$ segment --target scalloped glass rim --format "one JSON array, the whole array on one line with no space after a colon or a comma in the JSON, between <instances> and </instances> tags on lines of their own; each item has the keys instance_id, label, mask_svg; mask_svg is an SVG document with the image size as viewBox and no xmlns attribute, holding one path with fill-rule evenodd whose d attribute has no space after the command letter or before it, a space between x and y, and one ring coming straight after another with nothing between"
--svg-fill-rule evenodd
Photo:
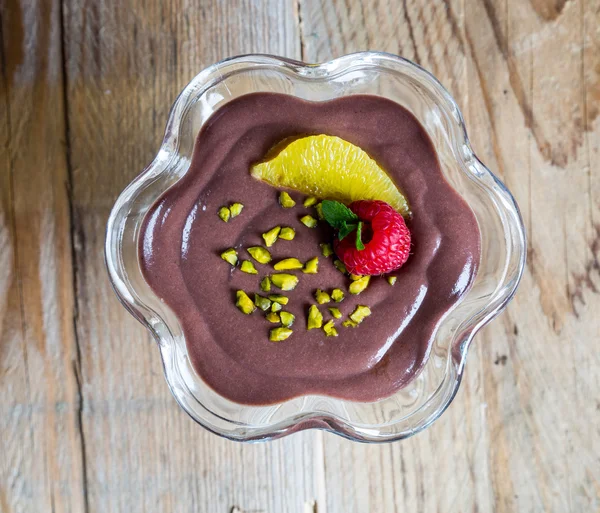
<instances>
[{"instance_id":1,"label":"scalloped glass rim","mask_svg":"<svg viewBox=\"0 0 600 513\"><path fill-rule=\"evenodd\" d=\"M124 306L151 331L159 346L167 382L176 400L193 419L212 432L233 440L250 441L273 439L308 428L324 429L356 441L383 442L405 438L425 428L443 413L454 397L459 387L469 346L476 332L496 316L513 296L523 272L526 252L525 232L518 207L509 191L477 158L470 147L462 115L452 97L430 73L410 61L394 55L376 52L363 52L344 56L322 64L312 65L268 55L247 55L230 58L206 68L185 87L171 109L163 142L155 159L119 196L108 219L105 249L106 262L113 287ZM181 328L174 313L155 296L142 278L137 259L139 228L144 215L155 200L187 171L194 142L199 129L212 112L236 96L258 91L278 91L317 101L358 93L378 94L399 102L412 111L426 128L437 150L444 175L474 209L482 235L482 260L474 285L457 306L441 321L426 364L416 379L391 397L372 403L358 403L320 396L304 396L271 406L249 406L237 404L220 397L197 376L190 365Z\"/></svg>"}]
</instances>

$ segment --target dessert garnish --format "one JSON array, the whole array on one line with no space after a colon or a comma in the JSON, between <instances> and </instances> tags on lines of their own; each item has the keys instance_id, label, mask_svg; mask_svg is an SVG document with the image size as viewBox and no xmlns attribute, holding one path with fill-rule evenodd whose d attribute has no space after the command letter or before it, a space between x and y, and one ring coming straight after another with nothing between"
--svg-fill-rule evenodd
<instances>
[{"instance_id":1,"label":"dessert garnish","mask_svg":"<svg viewBox=\"0 0 600 513\"><path fill-rule=\"evenodd\" d=\"M252 313L256 308L256 306L245 292L239 289L236 293L236 305L241 312L248 315Z\"/></svg>"},{"instance_id":2,"label":"dessert garnish","mask_svg":"<svg viewBox=\"0 0 600 513\"><path fill-rule=\"evenodd\" d=\"M366 152L357 146L338 137L321 134L293 139L287 146L285 140L276 146L266 157L264 161L252 166L251 175L275 187L295 190L311 197L324 197L347 204L357 200L383 200L403 215L409 215L410 211L407 201L387 174ZM280 197L280 202L284 207L282 196L286 195L286 205L289 194L283 192Z\"/></svg>"},{"instance_id":3,"label":"dessert garnish","mask_svg":"<svg viewBox=\"0 0 600 513\"><path fill-rule=\"evenodd\" d=\"M304 225L310 228L314 228L317 226L318 222L313 216L309 215L306 215L302 217L301 216L300 220Z\"/></svg>"},{"instance_id":4,"label":"dessert garnish","mask_svg":"<svg viewBox=\"0 0 600 513\"><path fill-rule=\"evenodd\" d=\"M270 330L269 340L275 342L286 340L293 332L292 330L286 327L277 327L279 328L274 328Z\"/></svg>"},{"instance_id":5,"label":"dessert garnish","mask_svg":"<svg viewBox=\"0 0 600 513\"><path fill-rule=\"evenodd\" d=\"M229 222L229 220L234 218L241 214L242 209L244 208L243 204L237 202L232 204L228 207L224 206L218 210L218 216L225 222Z\"/></svg>"},{"instance_id":6,"label":"dessert garnish","mask_svg":"<svg viewBox=\"0 0 600 513\"><path fill-rule=\"evenodd\" d=\"M256 260L258 263L265 264L269 263L271 260L271 255L269 251L262 247L258 246L250 247L247 250L254 260Z\"/></svg>"},{"instance_id":7,"label":"dessert garnish","mask_svg":"<svg viewBox=\"0 0 600 513\"><path fill-rule=\"evenodd\" d=\"M337 230L338 236L334 242L334 251L344 264L347 271L357 275L375 275L384 274L399 268L405 263L409 255L411 236L403 217L388 203L378 200L367 201L363 200L353 202L347 207L340 202L327 200L322 202L324 215L327 222ZM354 232L355 236L349 237Z\"/></svg>"},{"instance_id":8,"label":"dessert garnish","mask_svg":"<svg viewBox=\"0 0 600 513\"><path fill-rule=\"evenodd\" d=\"M327 258L333 254L333 249L331 244L329 243L322 243L318 245L320 245L323 256Z\"/></svg>"},{"instance_id":9,"label":"dessert garnish","mask_svg":"<svg viewBox=\"0 0 600 513\"><path fill-rule=\"evenodd\" d=\"M296 203L287 192L284 191L280 193L279 200L280 205L285 208L290 208L295 207Z\"/></svg>"},{"instance_id":10,"label":"dessert garnish","mask_svg":"<svg viewBox=\"0 0 600 513\"><path fill-rule=\"evenodd\" d=\"M335 319L339 319L342 317L342 313L341 312L338 308L334 307L329 307L328 309L331 314Z\"/></svg>"},{"instance_id":11,"label":"dessert garnish","mask_svg":"<svg viewBox=\"0 0 600 513\"><path fill-rule=\"evenodd\" d=\"M345 296L343 291L342 290L338 288L334 288L331 294L332 299L337 303L342 302Z\"/></svg>"},{"instance_id":12,"label":"dessert garnish","mask_svg":"<svg viewBox=\"0 0 600 513\"><path fill-rule=\"evenodd\" d=\"M258 271L250 260L245 260L241 262L240 270L245 273L250 274L258 274Z\"/></svg>"},{"instance_id":13,"label":"dessert garnish","mask_svg":"<svg viewBox=\"0 0 600 513\"><path fill-rule=\"evenodd\" d=\"M313 206L319 202L318 198L314 197L309 197L305 199L303 203L304 207L308 207L306 208Z\"/></svg>"},{"instance_id":14,"label":"dessert garnish","mask_svg":"<svg viewBox=\"0 0 600 513\"><path fill-rule=\"evenodd\" d=\"M289 291L294 289L297 285L299 280L297 276L291 274L283 273L279 273L277 274L272 274L270 277L271 283L276 287L284 291Z\"/></svg>"},{"instance_id":15,"label":"dessert garnish","mask_svg":"<svg viewBox=\"0 0 600 513\"><path fill-rule=\"evenodd\" d=\"M308 312L307 329L309 330L319 328L321 328L323 324L323 316L316 305L311 305Z\"/></svg>"},{"instance_id":16,"label":"dessert garnish","mask_svg":"<svg viewBox=\"0 0 600 513\"><path fill-rule=\"evenodd\" d=\"M232 248L230 248L221 253L221 258L229 263L233 266L237 265L238 259L238 258L236 250Z\"/></svg>"},{"instance_id":17,"label":"dessert garnish","mask_svg":"<svg viewBox=\"0 0 600 513\"><path fill-rule=\"evenodd\" d=\"M350 318L354 323L359 324L368 316L372 313L368 306L361 305L357 305L353 313L349 315Z\"/></svg>"},{"instance_id":18,"label":"dessert garnish","mask_svg":"<svg viewBox=\"0 0 600 513\"><path fill-rule=\"evenodd\" d=\"M329 320L323 327L323 331L324 331L327 337L333 336L336 337L338 336L338 333L334 326L334 322L333 320Z\"/></svg>"},{"instance_id":19,"label":"dessert garnish","mask_svg":"<svg viewBox=\"0 0 600 513\"><path fill-rule=\"evenodd\" d=\"M308 260L305 264L302 270L304 274L316 274L318 271L318 259L319 258L315 257L313 258Z\"/></svg>"},{"instance_id":20,"label":"dessert garnish","mask_svg":"<svg viewBox=\"0 0 600 513\"><path fill-rule=\"evenodd\" d=\"M316 300L318 304L325 304L331 302L331 297L327 292L320 289L317 289L314 294Z\"/></svg>"},{"instance_id":21,"label":"dessert garnish","mask_svg":"<svg viewBox=\"0 0 600 513\"><path fill-rule=\"evenodd\" d=\"M288 327L292 326L294 322L295 318L295 316L289 312L285 311L281 311L280 314L280 319L283 326Z\"/></svg>"},{"instance_id":22,"label":"dessert garnish","mask_svg":"<svg viewBox=\"0 0 600 513\"><path fill-rule=\"evenodd\" d=\"M221 207L218 211L218 215L222 221L227 222L229 221L231 216L231 212L229 208L227 207Z\"/></svg>"},{"instance_id":23,"label":"dessert garnish","mask_svg":"<svg viewBox=\"0 0 600 513\"><path fill-rule=\"evenodd\" d=\"M276 303L278 303L282 305L287 305L289 301L289 297L282 295L274 294L268 296L270 300Z\"/></svg>"},{"instance_id":24,"label":"dessert garnish","mask_svg":"<svg viewBox=\"0 0 600 513\"><path fill-rule=\"evenodd\" d=\"M349 292L356 295L361 293L366 289L368 285L370 280L370 276L368 275L359 278L353 281L349 286Z\"/></svg>"},{"instance_id":25,"label":"dessert garnish","mask_svg":"<svg viewBox=\"0 0 600 513\"><path fill-rule=\"evenodd\" d=\"M261 281L260 283L260 287L263 292L269 292L271 289L271 284L269 276L265 276Z\"/></svg>"},{"instance_id":26,"label":"dessert garnish","mask_svg":"<svg viewBox=\"0 0 600 513\"><path fill-rule=\"evenodd\" d=\"M289 241L293 240L295 236L295 231L293 228L289 227L283 227L280 232L278 237L281 239Z\"/></svg>"},{"instance_id":27,"label":"dessert garnish","mask_svg":"<svg viewBox=\"0 0 600 513\"><path fill-rule=\"evenodd\" d=\"M274 269L279 271L280 270L296 270L301 269L305 266L301 261L296 258L288 258L278 262L274 265Z\"/></svg>"},{"instance_id":28,"label":"dessert garnish","mask_svg":"<svg viewBox=\"0 0 600 513\"><path fill-rule=\"evenodd\" d=\"M271 247L276 241L281 231L281 226L277 226L262 234L262 237L265 242L266 247Z\"/></svg>"},{"instance_id":29,"label":"dessert garnish","mask_svg":"<svg viewBox=\"0 0 600 513\"><path fill-rule=\"evenodd\" d=\"M268 311L272 304L271 300L261 296L255 293L254 298L254 304L263 311Z\"/></svg>"}]
</instances>

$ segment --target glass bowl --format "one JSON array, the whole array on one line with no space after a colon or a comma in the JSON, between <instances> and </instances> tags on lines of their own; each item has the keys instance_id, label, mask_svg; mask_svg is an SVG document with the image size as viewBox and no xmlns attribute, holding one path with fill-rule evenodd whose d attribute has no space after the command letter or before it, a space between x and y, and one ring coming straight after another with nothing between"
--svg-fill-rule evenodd
<instances>
[{"instance_id":1,"label":"glass bowl","mask_svg":"<svg viewBox=\"0 0 600 513\"><path fill-rule=\"evenodd\" d=\"M108 271L116 293L125 307L152 332L160 350L167 382L176 400L189 415L208 430L232 440L252 441L273 439L308 428L324 429L356 441L381 442L402 439L422 430L442 414L457 392L464 369L468 348L476 332L498 314L512 297L522 275L526 252L525 232L518 208L510 192L477 158L470 147L461 113L452 97L432 75L414 63L394 55L370 51L345 56L317 66L268 55L246 55L225 60L209 67L197 75L177 98L170 113L163 142L155 159L118 197L108 221L105 248ZM414 380L390 397L371 403L354 402L323 396L304 396L269 406L250 406L234 403L218 395L196 374L190 362L183 333L177 317L153 292L143 278L138 261L138 238L144 216L157 198L188 171L196 137L200 129L213 112L236 97L253 92L279 92L314 101L323 101L354 94L371 94L386 97L406 107L425 127L437 151L443 173L452 186L465 198L475 214L481 233L482 252L480 267L472 288L439 325L426 365Z\"/></svg>"}]
</instances>

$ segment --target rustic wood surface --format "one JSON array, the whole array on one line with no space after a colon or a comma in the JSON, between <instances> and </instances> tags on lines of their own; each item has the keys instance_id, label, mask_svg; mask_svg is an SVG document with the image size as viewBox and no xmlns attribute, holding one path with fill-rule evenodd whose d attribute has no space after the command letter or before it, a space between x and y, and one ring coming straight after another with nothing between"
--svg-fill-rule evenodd
<instances>
[{"instance_id":1,"label":"rustic wood surface","mask_svg":"<svg viewBox=\"0 0 600 513\"><path fill-rule=\"evenodd\" d=\"M0 137L0 513L41 512L362 513L417 512L600 512L600 0L232 0L0 0L1 30ZM452 406L431 428L404 442L380 446L359 445L322 432L305 432L270 444L247 445L225 441L200 429L175 404L163 379L159 354L145 330L119 304L108 283L103 261L104 226L115 197L156 153L170 105L180 89L205 65L237 53L266 52L316 62L363 49L385 50L411 58L436 74L461 104L477 154L505 181L521 205L530 243L527 268L518 294L505 313L478 335L470 353L464 383Z\"/></svg>"}]
</instances>

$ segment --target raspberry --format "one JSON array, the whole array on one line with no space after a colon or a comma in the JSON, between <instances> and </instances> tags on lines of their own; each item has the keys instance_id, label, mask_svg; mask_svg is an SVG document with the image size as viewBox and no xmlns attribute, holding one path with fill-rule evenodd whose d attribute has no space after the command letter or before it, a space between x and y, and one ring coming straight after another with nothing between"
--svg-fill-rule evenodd
<instances>
[{"instance_id":1,"label":"raspberry","mask_svg":"<svg viewBox=\"0 0 600 513\"><path fill-rule=\"evenodd\" d=\"M334 249L336 254L345 265L349 273L359 275L375 275L387 273L401 267L406 261L409 255L411 236L403 218L395 209L385 202L376 200L372 201L363 200L354 202L348 206L365 225L362 238L365 246L364 250L357 250L355 237L348 236L341 240L334 240Z\"/></svg>"}]
</instances>

